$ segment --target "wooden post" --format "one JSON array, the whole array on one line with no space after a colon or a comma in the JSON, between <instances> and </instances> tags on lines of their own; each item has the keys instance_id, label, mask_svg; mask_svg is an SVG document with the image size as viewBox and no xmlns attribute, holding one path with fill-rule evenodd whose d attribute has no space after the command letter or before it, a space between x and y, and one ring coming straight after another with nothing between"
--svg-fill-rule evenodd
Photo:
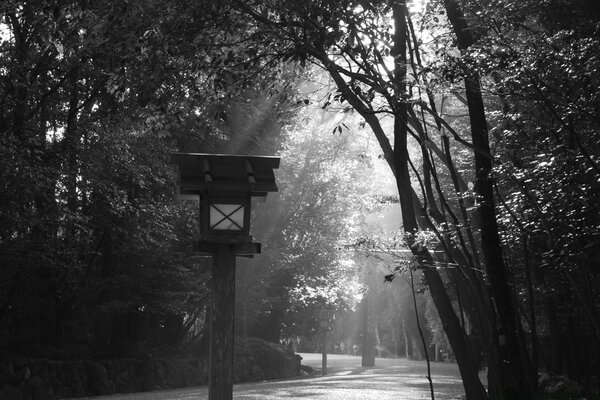
<instances>
[{"instance_id":1,"label":"wooden post","mask_svg":"<svg viewBox=\"0 0 600 400\"><path fill-rule=\"evenodd\" d=\"M321 345L322 349L322 376L325 376L327 373L327 328L324 328L322 334L322 341Z\"/></svg>"},{"instance_id":2,"label":"wooden post","mask_svg":"<svg viewBox=\"0 0 600 400\"><path fill-rule=\"evenodd\" d=\"M394 358L396 359L398 356L398 345L397 347L398 341L398 336L395 329L395 318L392 318L390 325L391 326L392 336L394 344Z\"/></svg>"},{"instance_id":3,"label":"wooden post","mask_svg":"<svg viewBox=\"0 0 600 400\"><path fill-rule=\"evenodd\" d=\"M369 288L363 299L362 309L363 327L362 325L363 332L361 365L364 367L371 367L375 366L375 356L374 339L373 334L371 330L370 323L371 316L370 303L370 290Z\"/></svg>"},{"instance_id":4,"label":"wooden post","mask_svg":"<svg viewBox=\"0 0 600 400\"><path fill-rule=\"evenodd\" d=\"M249 257L260 253L260 243L255 243L250 233L251 198L256 197L264 198L268 193L278 191L273 170L278 168L280 159L276 157L207 154L203 153L174 153L171 158L171 162L178 165L177 195L179 199L199 201L200 240L196 245L196 251L200 254L212 256L212 292L209 321L210 325L209 376L209 400L232 400L233 382L234 327L235 289L235 272L236 256Z\"/></svg>"},{"instance_id":5,"label":"wooden post","mask_svg":"<svg viewBox=\"0 0 600 400\"><path fill-rule=\"evenodd\" d=\"M234 325L235 287L235 271L236 255L231 245L225 244L219 244L216 253L213 257L212 274L212 292L210 328L209 400L232 400L233 382Z\"/></svg>"}]
</instances>

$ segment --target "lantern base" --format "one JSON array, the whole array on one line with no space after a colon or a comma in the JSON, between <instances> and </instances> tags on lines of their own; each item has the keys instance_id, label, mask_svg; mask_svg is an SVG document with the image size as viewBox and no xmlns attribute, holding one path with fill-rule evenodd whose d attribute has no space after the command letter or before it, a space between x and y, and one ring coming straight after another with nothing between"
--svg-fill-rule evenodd
<instances>
[{"instance_id":1,"label":"lantern base","mask_svg":"<svg viewBox=\"0 0 600 400\"><path fill-rule=\"evenodd\" d=\"M202 242L218 244L245 244L253 242L253 237L248 234L233 233L223 232L215 233L210 232L206 233L201 233L200 238Z\"/></svg>"},{"instance_id":2,"label":"lantern base","mask_svg":"<svg viewBox=\"0 0 600 400\"><path fill-rule=\"evenodd\" d=\"M235 256L244 257L253 257L254 254L261 254L261 243L256 242L244 243L217 243L204 241L196 242L195 251L202 255L211 256L217 254L219 251L219 247L225 244L229 247L231 251Z\"/></svg>"}]
</instances>

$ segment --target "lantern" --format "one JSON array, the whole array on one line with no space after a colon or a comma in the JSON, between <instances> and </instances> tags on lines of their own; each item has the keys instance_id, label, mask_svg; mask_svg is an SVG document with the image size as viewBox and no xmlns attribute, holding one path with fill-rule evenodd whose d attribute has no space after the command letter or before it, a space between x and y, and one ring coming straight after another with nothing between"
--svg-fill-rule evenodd
<instances>
[{"instance_id":1,"label":"lantern","mask_svg":"<svg viewBox=\"0 0 600 400\"><path fill-rule=\"evenodd\" d=\"M251 197L265 197L268 192L277 191L273 169L279 168L279 158L271 157L220 155L197 153L178 153L172 155L172 162L178 164L177 198L185 200L194 200L200 202L200 230L201 236L196 248L197 253L213 257L211 287L212 296L209 322L210 326L209 400L232 399L233 367L236 257L252 257L260 252L260 243L253 242L250 232Z\"/></svg>"},{"instance_id":2,"label":"lantern","mask_svg":"<svg viewBox=\"0 0 600 400\"><path fill-rule=\"evenodd\" d=\"M267 193L277 191L273 169L279 168L279 157L220 155L198 153L177 153L172 156L172 160L179 165L178 197L185 200L195 199L200 201L200 224L201 242L208 243L249 243L253 241L250 231L251 197L265 197Z\"/></svg>"},{"instance_id":3,"label":"lantern","mask_svg":"<svg viewBox=\"0 0 600 400\"><path fill-rule=\"evenodd\" d=\"M243 241L250 241L251 237L249 233L250 227L251 201L251 197L249 193L223 195L214 194L207 190L200 198L200 229L203 240L211 242L216 241L234 242Z\"/></svg>"}]
</instances>

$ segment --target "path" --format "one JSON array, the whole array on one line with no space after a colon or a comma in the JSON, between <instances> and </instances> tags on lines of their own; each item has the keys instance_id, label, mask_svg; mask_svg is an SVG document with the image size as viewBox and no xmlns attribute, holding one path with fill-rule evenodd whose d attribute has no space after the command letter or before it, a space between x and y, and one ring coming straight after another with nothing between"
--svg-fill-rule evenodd
<instances>
[{"instance_id":1,"label":"path","mask_svg":"<svg viewBox=\"0 0 600 400\"><path fill-rule=\"evenodd\" d=\"M301 353L303 364L313 367L316 371L312 376L298 379L272 381L238 384L234 386L234 400L276 400L284 399L297 400L301 399L320 400L390 400L394 399L413 400L430 399L429 386L426 377L426 366L424 362L411 361L403 359L376 359L376 366L372 368L362 368L360 357L341 355L328 355L328 376L320 377L321 358L320 354ZM464 393L457 366L453 364L439 363L432 363L435 397L440 400L453 400L464 399ZM89 399L102 400L164 400L207 400L208 396L206 387L191 388L131 394L93 397Z\"/></svg>"}]
</instances>

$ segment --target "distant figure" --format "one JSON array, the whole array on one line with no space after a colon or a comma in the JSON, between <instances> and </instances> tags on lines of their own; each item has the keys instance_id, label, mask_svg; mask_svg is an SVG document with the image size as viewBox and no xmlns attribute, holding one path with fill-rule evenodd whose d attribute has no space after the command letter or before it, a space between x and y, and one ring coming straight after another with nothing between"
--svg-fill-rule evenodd
<instances>
[{"instance_id":1,"label":"distant figure","mask_svg":"<svg viewBox=\"0 0 600 400\"><path fill-rule=\"evenodd\" d=\"M345 354L345 343L342 341L340 344L340 352L343 354Z\"/></svg>"},{"instance_id":2,"label":"distant figure","mask_svg":"<svg viewBox=\"0 0 600 400\"><path fill-rule=\"evenodd\" d=\"M357 344L354 344L352 348L353 350L353 354L356 356L360 355L359 354L359 348Z\"/></svg>"},{"instance_id":3,"label":"distant figure","mask_svg":"<svg viewBox=\"0 0 600 400\"><path fill-rule=\"evenodd\" d=\"M472 361L475 367L479 372L482 368L482 346L478 337L476 334L474 329L472 329L468 337Z\"/></svg>"}]
</instances>

